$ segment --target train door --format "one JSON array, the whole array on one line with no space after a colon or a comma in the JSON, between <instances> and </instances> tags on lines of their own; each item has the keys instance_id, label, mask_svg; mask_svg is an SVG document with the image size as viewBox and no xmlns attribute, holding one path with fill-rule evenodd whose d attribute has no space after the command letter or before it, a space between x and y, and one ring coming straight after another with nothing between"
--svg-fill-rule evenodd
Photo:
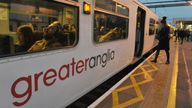
<instances>
[{"instance_id":1,"label":"train door","mask_svg":"<svg viewBox=\"0 0 192 108\"><path fill-rule=\"evenodd\" d=\"M138 7L137 11L137 15L136 30L136 34L135 47L135 51L134 56L137 57L141 56L141 55L143 51L144 37L145 24L145 20L146 14L145 10L141 9L143 8Z\"/></svg>"}]
</instances>

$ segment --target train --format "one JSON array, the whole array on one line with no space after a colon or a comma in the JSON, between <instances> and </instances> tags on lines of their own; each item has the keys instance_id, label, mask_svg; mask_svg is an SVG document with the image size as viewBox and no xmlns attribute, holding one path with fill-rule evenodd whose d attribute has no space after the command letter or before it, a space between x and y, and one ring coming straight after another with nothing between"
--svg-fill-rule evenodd
<instances>
[{"instance_id":1,"label":"train","mask_svg":"<svg viewBox=\"0 0 192 108\"><path fill-rule=\"evenodd\" d=\"M137 0L0 0L0 23L1 27L0 32L0 69L1 73L0 78L0 108L63 108L70 104L79 98L129 65L136 59L141 57L153 48L156 43L155 37L159 26L159 17L149 9ZM24 38L30 35L32 35L27 42ZM31 46L25 47L30 44Z\"/></svg>"}]
</instances>

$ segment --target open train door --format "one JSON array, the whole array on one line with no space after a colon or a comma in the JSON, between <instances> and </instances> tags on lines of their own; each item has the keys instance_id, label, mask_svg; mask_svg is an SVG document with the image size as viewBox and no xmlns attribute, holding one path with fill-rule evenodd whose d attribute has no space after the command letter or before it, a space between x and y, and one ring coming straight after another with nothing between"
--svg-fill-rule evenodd
<instances>
[{"instance_id":1,"label":"open train door","mask_svg":"<svg viewBox=\"0 0 192 108\"><path fill-rule=\"evenodd\" d=\"M136 34L135 47L134 56L136 57L140 57L143 51L144 37L145 23L146 11L139 7L138 7L137 11L137 15L136 30Z\"/></svg>"}]
</instances>

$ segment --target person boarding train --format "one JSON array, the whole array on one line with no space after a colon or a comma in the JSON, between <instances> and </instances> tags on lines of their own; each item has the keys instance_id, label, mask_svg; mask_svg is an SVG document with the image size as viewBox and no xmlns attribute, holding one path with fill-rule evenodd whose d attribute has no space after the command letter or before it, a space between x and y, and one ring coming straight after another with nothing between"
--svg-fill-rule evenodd
<instances>
[{"instance_id":1,"label":"person boarding train","mask_svg":"<svg viewBox=\"0 0 192 108\"><path fill-rule=\"evenodd\" d=\"M163 17L162 22L161 20L162 26L161 31L160 29L158 36L159 34L159 42L157 46L157 49L154 60L150 61L153 62L155 62L156 64L158 56L160 52L160 50L165 50L167 58L166 63L167 64L171 63L170 62L170 57L169 52L170 46L169 48L169 43L170 35L169 37L170 31L170 29L166 22L166 17Z\"/></svg>"}]
</instances>

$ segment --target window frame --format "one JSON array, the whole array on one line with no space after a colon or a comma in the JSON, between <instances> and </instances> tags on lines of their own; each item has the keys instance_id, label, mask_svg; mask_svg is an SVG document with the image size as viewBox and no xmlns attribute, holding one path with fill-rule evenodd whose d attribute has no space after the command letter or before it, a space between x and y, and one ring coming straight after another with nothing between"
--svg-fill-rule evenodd
<instances>
[{"instance_id":1,"label":"window frame","mask_svg":"<svg viewBox=\"0 0 192 108\"><path fill-rule=\"evenodd\" d=\"M96 44L101 44L111 42L117 41L126 40L129 38L129 24L130 24L129 20L130 20L129 16L130 12L129 13L130 10L128 6L123 5L123 3L115 1L114 0L115 4L115 12L111 11L98 7L96 7L96 0L94 0L94 5L93 20L93 35L92 39L93 37L93 42ZM127 29L127 34L126 38L123 38L112 40L101 42L97 42L95 39L94 29L94 25L95 21L94 23L95 12L99 12L105 14L106 14L114 16L124 18L128 20ZM117 4L119 4L127 8L128 10L128 16L118 13L117 12Z\"/></svg>"},{"instance_id":2,"label":"window frame","mask_svg":"<svg viewBox=\"0 0 192 108\"><path fill-rule=\"evenodd\" d=\"M127 6L123 5L120 3L116 2L116 13L117 13L121 15L129 17L129 8ZM118 5L120 5L124 7L128 10L128 14L127 15L119 13L118 12Z\"/></svg>"},{"instance_id":3,"label":"window frame","mask_svg":"<svg viewBox=\"0 0 192 108\"><path fill-rule=\"evenodd\" d=\"M156 31L156 25L155 27L156 23L156 20L153 18L149 18L149 29L148 33L149 31L149 36L154 35L155 35ZM153 26L154 30L151 34L150 29L151 31L150 27Z\"/></svg>"}]
</instances>

